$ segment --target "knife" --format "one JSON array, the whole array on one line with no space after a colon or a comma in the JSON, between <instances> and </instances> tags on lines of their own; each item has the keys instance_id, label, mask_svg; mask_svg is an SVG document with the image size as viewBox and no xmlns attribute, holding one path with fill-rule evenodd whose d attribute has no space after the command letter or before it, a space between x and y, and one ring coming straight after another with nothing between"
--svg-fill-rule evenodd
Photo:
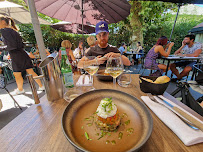
<instances>
[{"instance_id":1,"label":"knife","mask_svg":"<svg viewBox=\"0 0 203 152\"><path fill-rule=\"evenodd\" d=\"M162 101L165 103L175 111L188 120L195 125L202 131L203 131L203 124L201 123L197 120L185 112L179 108L175 106L174 106L165 100L159 97L159 96L155 96L157 97Z\"/></svg>"}]
</instances>

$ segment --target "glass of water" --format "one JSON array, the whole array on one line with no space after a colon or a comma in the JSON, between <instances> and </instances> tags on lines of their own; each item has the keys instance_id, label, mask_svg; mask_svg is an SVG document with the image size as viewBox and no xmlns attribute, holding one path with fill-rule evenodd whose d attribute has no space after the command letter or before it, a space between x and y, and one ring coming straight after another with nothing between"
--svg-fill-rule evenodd
<instances>
[{"instance_id":1,"label":"glass of water","mask_svg":"<svg viewBox=\"0 0 203 152\"><path fill-rule=\"evenodd\" d=\"M127 72L122 73L120 76L119 75L117 82L118 80L118 84L122 87L128 87L130 84L132 80L131 79L131 74Z\"/></svg>"}]
</instances>

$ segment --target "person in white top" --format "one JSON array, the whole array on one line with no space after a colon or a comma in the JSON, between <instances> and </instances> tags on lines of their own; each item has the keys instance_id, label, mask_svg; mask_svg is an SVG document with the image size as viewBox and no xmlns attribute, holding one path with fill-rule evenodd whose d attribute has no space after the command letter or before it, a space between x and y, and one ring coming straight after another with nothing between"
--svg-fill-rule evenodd
<instances>
[{"instance_id":1,"label":"person in white top","mask_svg":"<svg viewBox=\"0 0 203 152\"><path fill-rule=\"evenodd\" d=\"M84 42L80 41L78 46L79 47L75 49L73 53L74 57L77 59L81 59L82 57L83 55L84 57L83 43Z\"/></svg>"}]
</instances>

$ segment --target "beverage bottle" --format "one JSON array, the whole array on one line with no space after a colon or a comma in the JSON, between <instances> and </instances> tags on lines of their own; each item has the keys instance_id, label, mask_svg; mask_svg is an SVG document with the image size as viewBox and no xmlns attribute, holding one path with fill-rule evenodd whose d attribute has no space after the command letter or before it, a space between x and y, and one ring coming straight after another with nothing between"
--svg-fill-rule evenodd
<instances>
[{"instance_id":1,"label":"beverage bottle","mask_svg":"<svg viewBox=\"0 0 203 152\"><path fill-rule=\"evenodd\" d=\"M61 71L63 75L63 81L66 88L69 88L74 87L73 77L72 68L70 63L68 59L68 57L66 53L66 49L63 47L61 47Z\"/></svg>"}]
</instances>

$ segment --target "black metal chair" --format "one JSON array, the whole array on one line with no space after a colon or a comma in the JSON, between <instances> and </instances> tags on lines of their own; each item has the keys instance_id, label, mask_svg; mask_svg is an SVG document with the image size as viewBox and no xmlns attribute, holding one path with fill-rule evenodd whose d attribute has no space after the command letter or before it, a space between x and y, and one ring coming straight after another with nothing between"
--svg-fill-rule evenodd
<instances>
[{"instance_id":1,"label":"black metal chair","mask_svg":"<svg viewBox=\"0 0 203 152\"><path fill-rule=\"evenodd\" d=\"M18 103L13 97L10 93L8 89L6 88L7 82L6 77L5 77L1 75L0 76L0 81L1 79L0 85L0 89L2 89L6 90L6 91L10 96L13 100L14 102L14 106L15 104L22 110L21 106L18 104Z\"/></svg>"},{"instance_id":2,"label":"black metal chair","mask_svg":"<svg viewBox=\"0 0 203 152\"><path fill-rule=\"evenodd\" d=\"M198 64L194 64L193 67L194 67L192 77L191 79L195 78L195 80L197 76L200 72L202 76L203 74L203 63L196 63Z\"/></svg>"},{"instance_id":3,"label":"black metal chair","mask_svg":"<svg viewBox=\"0 0 203 152\"><path fill-rule=\"evenodd\" d=\"M156 67L154 67L154 65L151 65L150 69L149 67L145 67L145 65L143 64L141 66L138 72L140 75L143 75L145 71L145 70L150 70L150 74L149 75L151 75L153 72L157 71L157 68ZM144 59L143 63L145 63L145 59ZM160 75L162 75L160 71ZM142 70L143 70L143 71ZM142 71L142 72L141 71ZM141 73L140 72L141 72Z\"/></svg>"},{"instance_id":4,"label":"black metal chair","mask_svg":"<svg viewBox=\"0 0 203 152\"><path fill-rule=\"evenodd\" d=\"M202 116L203 116L203 111L202 107L198 104L198 100L199 100L201 99L197 99L197 102L191 94L189 90L189 86L190 87L188 83L187 82L183 82L179 81L177 84L177 89L172 92L171 95L174 96L179 92L181 92L181 96L182 98L181 102L183 103L198 113ZM202 98L201 96L200 98Z\"/></svg>"}]
</instances>

